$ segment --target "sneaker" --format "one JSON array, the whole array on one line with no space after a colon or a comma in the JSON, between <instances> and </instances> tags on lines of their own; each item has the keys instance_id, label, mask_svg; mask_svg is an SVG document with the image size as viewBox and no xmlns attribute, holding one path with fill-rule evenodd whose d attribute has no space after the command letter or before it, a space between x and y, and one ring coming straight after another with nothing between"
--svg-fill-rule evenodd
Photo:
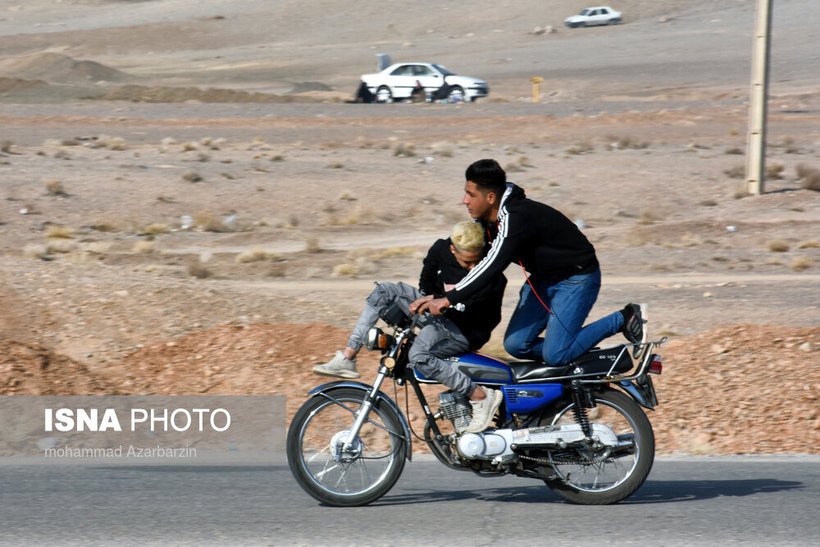
<instances>
[{"instance_id":1,"label":"sneaker","mask_svg":"<svg viewBox=\"0 0 820 547\"><path fill-rule=\"evenodd\" d=\"M470 400L472 408L472 418L468 426L466 427L465 432L474 433L478 433L488 428L494 416L502 401L503 397L501 390L482 388L486 391L487 395L484 399L477 401Z\"/></svg>"},{"instance_id":2,"label":"sneaker","mask_svg":"<svg viewBox=\"0 0 820 547\"><path fill-rule=\"evenodd\" d=\"M641 312L641 308L638 304L630 303L625 306L621 312L624 318L624 322L621 331L627 339L632 343L637 343L642 341L644 332L644 320Z\"/></svg>"},{"instance_id":3,"label":"sneaker","mask_svg":"<svg viewBox=\"0 0 820 547\"><path fill-rule=\"evenodd\" d=\"M318 375L352 379L359 378L361 375L357 372L355 359L351 360L346 358L341 351L337 351L335 356L327 363L317 365L313 367L313 373Z\"/></svg>"}]
</instances>

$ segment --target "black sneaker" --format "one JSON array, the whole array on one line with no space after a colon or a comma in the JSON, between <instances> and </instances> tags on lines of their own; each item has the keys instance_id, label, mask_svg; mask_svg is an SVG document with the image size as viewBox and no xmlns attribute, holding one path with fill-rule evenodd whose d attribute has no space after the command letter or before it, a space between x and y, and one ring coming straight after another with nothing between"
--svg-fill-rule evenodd
<instances>
[{"instance_id":1,"label":"black sneaker","mask_svg":"<svg viewBox=\"0 0 820 547\"><path fill-rule=\"evenodd\" d=\"M641 307L637 304L631 303L626 305L621 312L624 318L624 322L621 331L630 343L637 343L642 341L643 337L644 322L641 311Z\"/></svg>"}]
</instances>

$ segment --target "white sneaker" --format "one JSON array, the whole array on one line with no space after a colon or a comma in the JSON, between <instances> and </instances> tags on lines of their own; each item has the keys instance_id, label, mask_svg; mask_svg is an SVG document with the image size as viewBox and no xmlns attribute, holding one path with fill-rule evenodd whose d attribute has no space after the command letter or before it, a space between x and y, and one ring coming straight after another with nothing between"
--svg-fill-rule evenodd
<instances>
[{"instance_id":1,"label":"white sneaker","mask_svg":"<svg viewBox=\"0 0 820 547\"><path fill-rule=\"evenodd\" d=\"M341 351L337 351L335 356L327 363L317 365L313 367L313 373L318 375L352 379L359 378L360 374L357 372L355 359L351 360L346 358Z\"/></svg>"},{"instance_id":2,"label":"white sneaker","mask_svg":"<svg viewBox=\"0 0 820 547\"><path fill-rule=\"evenodd\" d=\"M503 399L503 395L501 390L490 389L485 387L486 395L484 399L477 401L470 400L472 408L472 418L465 431L471 433L478 433L488 428Z\"/></svg>"}]
</instances>

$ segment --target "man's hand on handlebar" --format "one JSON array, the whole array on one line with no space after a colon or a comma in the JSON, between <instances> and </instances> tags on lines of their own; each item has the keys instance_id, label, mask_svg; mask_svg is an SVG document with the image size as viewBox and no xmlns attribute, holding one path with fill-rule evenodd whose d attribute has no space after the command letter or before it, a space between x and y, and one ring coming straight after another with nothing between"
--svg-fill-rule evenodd
<instances>
[{"instance_id":1,"label":"man's hand on handlebar","mask_svg":"<svg viewBox=\"0 0 820 547\"><path fill-rule=\"evenodd\" d=\"M411 314L417 313L420 307L425 303L430 301L434 299L434 295L427 295L423 297L412 302L409 306L409 310Z\"/></svg>"},{"instance_id":2,"label":"man's hand on handlebar","mask_svg":"<svg viewBox=\"0 0 820 547\"><path fill-rule=\"evenodd\" d=\"M445 297L428 300L421 304L416 311L416 313L422 313L427 310L432 316L440 315L451 305L450 301Z\"/></svg>"}]
</instances>

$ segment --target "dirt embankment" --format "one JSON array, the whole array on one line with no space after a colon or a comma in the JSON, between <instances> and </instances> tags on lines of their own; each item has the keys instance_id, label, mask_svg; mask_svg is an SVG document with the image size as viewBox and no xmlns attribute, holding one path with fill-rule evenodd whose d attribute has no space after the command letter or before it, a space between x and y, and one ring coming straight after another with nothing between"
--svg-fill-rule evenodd
<instances>
[{"instance_id":1,"label":"dirt embankment","mask_svg":"<svg viewBox=\"0 0 820 547\"><path fill-rule=\"evenodd\" d=\"M656 433L658 453L723 454L820 453L820 415L817 402L820 380L817 356L820 349L820 328L747 325L730 325L670 342L660 350L664 358L664 372L654 378L661 405L649 415ZM100 395L104 394L175 395L207 394L234 395L286 395L288 419L304 401L308 390L324 381L310 372L312 365L326 359L346 340L346 331L328 325L279 323L275 324L224 325L169 340L153 342L125 357L120 364L97 374L69 358L55 354L38 345L6 341L0 343L0 395ZM372 380L377 364L376 355L363 353L359 360L364 382ZM422 432L421 412L411 398L410 417L415 431ZM432 396L440 390L430 386L426 391ZM403 394L398 401L405 408ZM427 450L416 442L417 450Z\"/></svg>"}]
</instances>

